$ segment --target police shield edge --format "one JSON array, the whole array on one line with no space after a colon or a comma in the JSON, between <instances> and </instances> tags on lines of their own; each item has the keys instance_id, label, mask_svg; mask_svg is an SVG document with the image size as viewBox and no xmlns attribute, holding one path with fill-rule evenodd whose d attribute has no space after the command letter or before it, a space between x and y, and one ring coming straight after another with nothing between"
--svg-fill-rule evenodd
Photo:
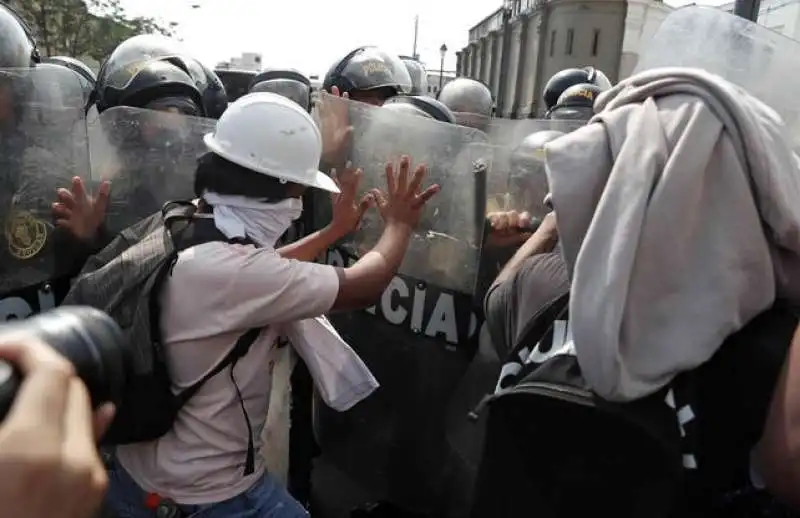
<instances>
[{"instance_id":1,"label":"police shield edge","mask_svg":"<svg viewBox=\"0 0 800 518\"><path fill-rule=\"evenodd\" d=\"M543 150L530 150L521 145L526 138L536 133L544 131L557 131L568 133L585 124L581 121L533 119L522 120L494 119L489 126L488 137L492 147L491 162L487 174L487 212L515 210L521 212L528 212L535 218L541 219L547 211L543 203L544 197L548 191Z\"/></svg>"},{"instance_id":2,"label":"police shield edge","mask_svg":"<svg viewBox=\"0 0 800 518\"><path fill-rule=\"evenodd\" d=\"M198 158L207 151L203 139L204 135L213 131L217 121L165 112L126 107L116 107L105 111L89 125L90 145L92 166L91 179L95 186L105 179L112 182L111 197L106 222L108 229L115 233L161 209L164 203L171 200L189 200L194 198L194 176Z\"/></svg>"},{"instance_id":3,"label":"police shield edge","mask_svg":"<svg viewBox=\"0 0 800 518\"><path fill-rule=\"evenodd\" d=\"M3 227L2 247L0 251L0 296L49 281L59 274L59 269L64 265L57 262L54 227L51 213L51 205L58 187L69 187L72 176L85 176L89 170L88 141L83 107L84 103L81 85L75 73L65 68L49 65L42 65L34 69L0 69L0 158L2 174L2 187L0 191L0 217ZM15 314L19 318L26 316Z\"/></svg>"},{"instance_id":4,"label":"police shield edge","mask_svg":"<svg viewBox=\"0 0 800 518\"><path fill-rule=\"evenodd\" d=\"M790 131L795 148L800 144L800 107L797 103L797 92L800 88L800 75L793 73L797 65L797 57L800 53L800 43L764 27L714 8L693 6L679 9L669 14L659 27L652 39L644 46L633 74L660 67L691 67L704 69L742 87L750 93L777 111Z\"/></svg>"},{"instance_id":5,"label":"police shield edge","mask_svg":"<svg viewBox=\"0 0 800 518\"><path fill-rule=\"evenodd\" d=\"M414 165L425 164L428 171L425 184L439 184L442 192L427 204L419 227L414 235L399 272L413 279L462 293L471 293L477 271L482 230L476 224L476 211L483 212L483 208L476 206L477 189L474 164L487 156L489 149L482 133L476 130L421 117L402 114L361 103L324 95L316 113L325 140L337 133L331 125L352 126L349 145L337 161L342 164L348 161L363 170L362 193L372 188L386 189L385 166L387 162L398 164L402 155L410 156ZM377 211L369 211L364 218L360 228L340 244L346 254L358 258L376 244L383 230L383 223ZM332 146L326 141L326 149Z\"/></svg>"}]
</instances>

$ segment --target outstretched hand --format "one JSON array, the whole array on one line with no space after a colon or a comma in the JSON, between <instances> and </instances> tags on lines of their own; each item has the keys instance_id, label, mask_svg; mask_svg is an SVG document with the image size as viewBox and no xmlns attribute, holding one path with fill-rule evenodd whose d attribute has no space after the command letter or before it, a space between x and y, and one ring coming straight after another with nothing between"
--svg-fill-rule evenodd
<instances>
[{"instance_id":1,"label":"outstretched hand","mask_svg":"<svg viewBox=\"0 0 800 518\"><path fill-rule=\"evenodd\" d=\"M109 202L111 185L109 181L103 181L100 185L96 196L90 195L86 190L82 179L76 176L72 180L72 184L70 189L61 188L57 190L57 201L53 203L52 210L57 226L69 230L76 238L86 241L93 239L96 235L105 218Z\"/></svg>"},{"instance_id":2,"label":"outstretched hand","mask_svg":"<svg viewBox=\"0 0 800 518\"><path fill-rule=\"evenodd\" d=\"M333 209L333 218L331 224L337 234L342 236L358 229L364 214L370 207L375 205L374 197L368 193L359 198L358 191L363 175L362 170L352 168L348 166L340 173L334 169L332 175L334 181L340 189L340 193L332 193L331 198Z\"/></svg>"},{"instance_id":3,"label":"outstretched hand","mask_svg":"<svg viewBox=\"0 0 800 518\"><path fill-rule=\"evenodd\" d=\"M408 156L403 156L400 162L399 171L395 173L396 167L391 163L387 163L385 168L387 185L387 193L375 188L371 193L384 220L388 224L404 224L416 229L419 222L425 204L440 191L440 187L437 183L422 190L422 183L427 173L427 167L423 164L416 166L410 176L411 162Z\"/></svg>"}]
</instances>

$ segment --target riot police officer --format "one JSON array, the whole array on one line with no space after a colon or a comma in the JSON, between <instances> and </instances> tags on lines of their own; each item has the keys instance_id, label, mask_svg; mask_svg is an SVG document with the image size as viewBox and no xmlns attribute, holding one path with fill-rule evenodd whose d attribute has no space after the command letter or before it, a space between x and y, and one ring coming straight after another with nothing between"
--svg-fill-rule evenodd
<instances>
[{"instance_id":1,"label":"riot police officer","mask_svg":"<svg viewBox=\"0 0 800 518\"><path fill-rule=\"evenodd\" d=\"M408 71L412 81L412 88L408 95L418 96L428 94L428 89L427 72L423 64L413 57L405 56L400 56Z\"/></svg>"},{"instance_id":2,"label":"riot police officer","mask_svg":"<svg viewBox=\"0 0 800 518\"><path fill-rule=\"evenodd\" d=\"M557 103L548 111L546 118L553 120L575 120L587 122L594 114L593 108L596 98L603 92L598 85L581 83L567 88L558 99Z\"/></svg>"},{"instance_id":3,"label":"riot police officer","mask_svg":"<svg viewBox=\"0 0 800 518\"><path fill-rule=\"evenodd\" d=\"M253 78L250 84L248 93L261 92L272 92L283 96L293 101L298 104L306 110L310 112L312 107L312 92L310 79L298 71L293 69L267 69L256 74Z\"/></svg>"},{"instance_id":4,"label":"riot police officer","mask_svg":"<svg viewBox=\"0 0 800 518\"><path fill-rule=\"evenodd\" d=\"M590 66L579 68L570 68L562 70L553 75L547 82L544 88L543 95L544 104L547 111L551 110L558 102L559 97L570 87L579 84L591 84L596 86L602 91L610 89L612 85L607 76L600 70Z\"/></svg>"},{"instance_id":5,"label":"riot police officer","mask_svg":"<svg viewBox=\"0 0 800 518\"><path fill-rule=\"evenodd\" d=\"M334 87L340 95L347 94L353 100L379 106L392 96L410 94L413 87L413 83L405 64L400 58L376 47L368 46L355 49L333 64L325 76L323 83L323 89L329 93L334 93Z\"/></svg>"},{"instance_id":6,"label":"riot police officer","mask_svg":"<svg viewBox=\"0 0 800 518\"><path fill-rule=\"evenodd\" d=\"M185 52L176 41L157 35L139 35L122 42L109 56L102 65L99 72L95 92L95 102L99 113L116 106L125 106L175 112L185 115L218 119L227 106L227 96L220 80L211 70Z\"/></svg>"},{"instance_id":7,"label":"riot police officer","mask_svg":"<svg viewBox=\"0 0 800 518\"><path fill-rule=\"evenodd\" d=\"M0 2L0 227L0 322L16 318L25 318L34 312L54 306L60 295L68 289L67 262L56 263L56 256L67 257L69 250L60 243L65 236L54 229L49 217L49 203L51 194L63 177L87 173L86 140L76 144L75 129L86 129L82 117L83 96L76 75L60 67L43 67L37 46L30 30L20 16L9 7ZM19 73L19 69L27 69L26 73Z\"/></svg>"},{"instance_id":8,"label":"riot police officer","mask_svg":"<svg viewBox=\"0 0 800 518\"><path fill-rule=\"evenodd\" d=\"M42 62L64 67L74 72L78 77L84 93L84 99L87 106L90 104L91 96L96 84L96 75L86 64L77 59L65 56L45 57Z\"/></svg>"},{"instance_id":9,"label":"riot police officer","mask_svg":"<svg viewBox=\"0 0 800 518\"><path fill-rule=\"evenodd\" d=\"M446 84L438 94L437 99L445 105L455 114L457 124L485 131L490 123L493 113L493 100L491 92L488 87L479 81L469 78L459 77Z\"/></svg>"}]
</instances>

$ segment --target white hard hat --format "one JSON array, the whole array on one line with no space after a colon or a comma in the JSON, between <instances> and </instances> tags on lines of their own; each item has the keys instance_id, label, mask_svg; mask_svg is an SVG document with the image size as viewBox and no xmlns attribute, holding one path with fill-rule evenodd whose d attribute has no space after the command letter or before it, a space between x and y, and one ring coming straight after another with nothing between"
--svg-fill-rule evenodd
<instances>
[{"instance_id":1,"label":"white hard hat","mask_svg":"<svg viewBox=\"0 0 800 518\"><path fill-rule=\"evenodd\" d=\"M318 188L335 193L340 192L334 181L326 174L318 170L322 149L322 136L311 116L294 102L274 93L260 92L243 96L230 105L217 122L215 132L205 135L204 142L212 152L229 161L256 172L271 176L284 182L291 182Z\"/></svg>"}]
</instances>

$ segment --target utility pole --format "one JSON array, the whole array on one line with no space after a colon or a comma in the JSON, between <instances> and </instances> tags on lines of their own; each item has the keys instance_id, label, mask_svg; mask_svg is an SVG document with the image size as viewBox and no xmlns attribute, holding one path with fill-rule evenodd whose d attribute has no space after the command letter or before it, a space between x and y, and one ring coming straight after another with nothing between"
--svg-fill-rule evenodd
<instances>
[{"instance_id":1,"label":"utility pole","mask_svg":"<svg viewBox=\"0 0 800 518\"><path fill-rule=\"evenodd\" d=\"M419 60L419 57L417 53L418 34L419 26L419 15L415 16L414 30L414 34L413 47L412 56L414 60Z\"/></svg>"},{"instance_id":2,"label":"utility pole","mask_svg":"<svg viewBox=\"0 0 800 518\"><path fill-rule=\"evenodd\" d=\"M734 14L753 22L757 22L760 5L760 0L735 0Z\"/></svg>"}]
</instances>

